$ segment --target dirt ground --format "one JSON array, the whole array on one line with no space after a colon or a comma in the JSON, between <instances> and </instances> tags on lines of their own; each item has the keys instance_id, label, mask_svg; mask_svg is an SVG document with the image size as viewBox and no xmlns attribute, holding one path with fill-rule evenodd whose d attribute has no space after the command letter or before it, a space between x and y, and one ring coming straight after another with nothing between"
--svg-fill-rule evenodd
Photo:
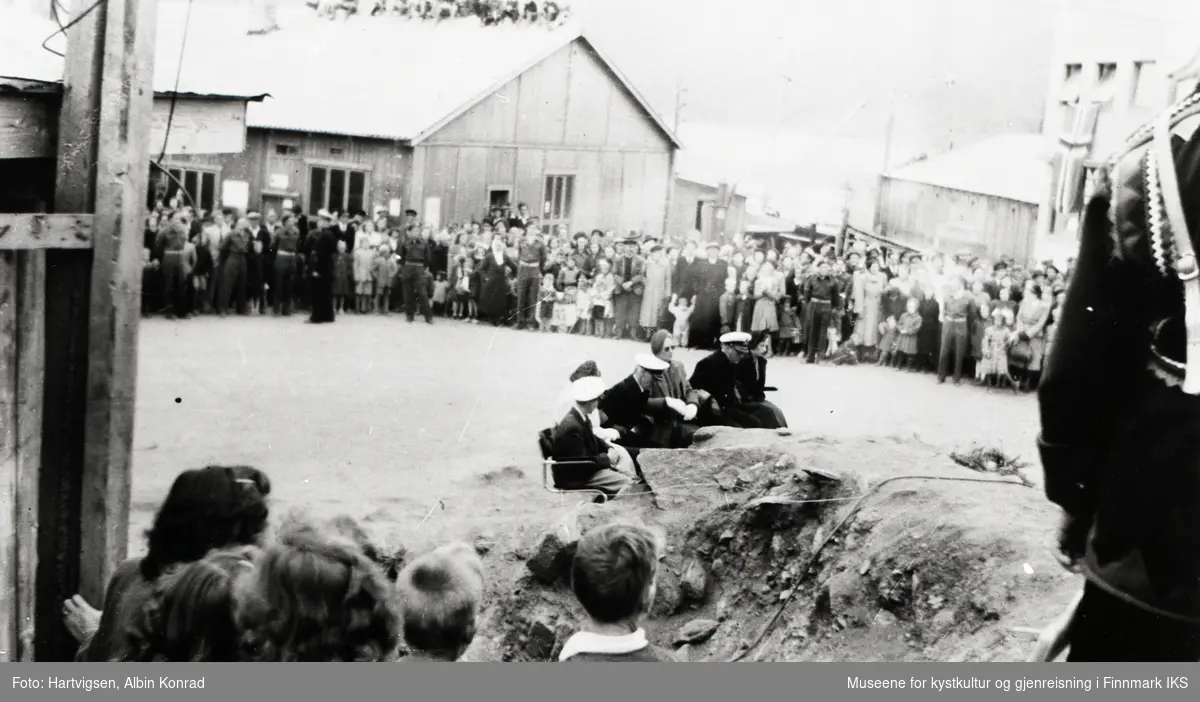
<instances>
[{"instance_id":1,"label":"dirt ground","mask_svg":"<svg viewBox=\"0 0 1200 702\"><path fill-rule=\"evenodd\" d=\"M555 422L554 408L572 370L586 358L595 360L610 383L624 376L647 345L564 335L552 335L439 321L433 326L393 317L342 316L334 325L307 325L298 318L202 318L179 322L149 319L141 327L135 439L131 552L142 550L142 533L178 471L210 463L246 463L264 469L274 481L273 510L277 516L297 509L325 518L345 513L394 534L413 553L456 537L489 545L485 560L501 591L519 571L539 533L568 514L576 502L542 491L535 432ZM833 468L877 476L906 472L924 462L979 445L994 446L1034 464L1029 477L1040 480L1034 444L1038 416L1034 397L964 386L937 386L935 378L868 366L836 367L783 358L770 361L768 383L781 389L770 398L783 408L795 432L839 447ZM994 516L1023 541L1046 541L1048 512L1038 512L1033 524ZM686 351L680 358L690 367L702 354Z\"/></svg>"}]
</instances>

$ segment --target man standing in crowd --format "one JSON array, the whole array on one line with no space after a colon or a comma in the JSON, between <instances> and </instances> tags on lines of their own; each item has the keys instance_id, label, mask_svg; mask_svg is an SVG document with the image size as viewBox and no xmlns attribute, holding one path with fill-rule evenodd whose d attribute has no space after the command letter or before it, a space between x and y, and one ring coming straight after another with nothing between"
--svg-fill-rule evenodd
<instances>
[{"instance_id":1,"label":"man standing in crowd","mask_svg":"<svg viewBox=\"0 0 1200 702\"><path fill-rule=\"evenodd\" d=\"M249 220L241 217L221 244L220 288L218 302L218 315L225 317L230 304L234 302L235 312L240 315L248 315L247 302L247 255L251 246L251 234Z\"/></svg>"},{"instance_id":2,"label":"man standing in crowd","mask_svg":"<svg viewBox=\"0 0 1200 702\"><path fill-rule=\"evenodd\" d=\"M428 324L432 324L432 311L429 299L429 290L424 277L432 260L432 251L429 242L420 228L415 226L410 228L399 253L401 261L401 270L400 274L402 291L408 323L414 322L418 308Z\"/></svg>"},{"instance_id":3,"label":"man standing in crowd","mask_svg":"<svg viewBox=\"0 0 1200 702\"><path fill-rule=\"evenodd\" d=\"M274 308L275 315L290 316L293 304L294 286L299 264L297 256L299 248L300 234L291 213L283 215L282 226L276 230L272 245L273 275L272 279Z\"/></svg>"},{"instance_id":4,"label":"man standing in crowd","mask_svg":"<svg viewBox=\"0 0 1200 702\"><path fill-rule=\"evenodd\" d=\"M949 279L945 305L941 309L941 340L938 364L938 383L944 383L950 370L949 366L953 358L953 372L955 385L960 385L964 360L970 346L969 321L977 314L974 298L965 288L963 279L954 274Z\"/></svg>"},{"instance_id":5,"label":"man standing in crowd","mask_svg":"<svg viewBox=\"0 0 1200 702\"><path fill-rule=\"evenodd\" d=\"M536 229L528 229L518 245L518 268L516 285L517 305L516 329L531 328L537 330L537 304L542 274L547 262L546 248Z\"/></svg>"},{"instance_id":6,"label":"man standing in crowd","mask_svg":"<svg viewBox=\"0 0 1200 702\"><path fill-rule=\"evenodd\" d=\"M308 267L310 275L310 291L312 311L309 322L314 323L331 323L335 321L334 300L334 283L338 233L331 214L325 210L319 210L318 215L318 231L310 237L311 243Z\"/></svg>"},{"instance_id":7,"label":"man standing in crowd","mask_svg":"<svg viewBox=\"0 0 1200 702\"><path fill-rule=\"evenodd\" d=\"M195 264L195 260L187 260L185 250L188 239L188 229L185 223L186 216L183 210L174 212L166 227L160 228L155 249L162 252L163 301L168 311L168 318L186 318L188 313L186 303L188 292L187 288L191 271Z\"/></svg>"},{"instance_id":8,"label":"man standing in crowd","mask_svg":"<svg viewBox=\"0 0 1200 702\"><path fill-rule=\"evenodd\" d=\"M636 254L639 241L631 236L623 241L621 254L614 263L613 273L616 285L614 293L614 313L615 325L614 334L617 339L629 338L638 339L639 319L643 295L645 288L645 260Z\"/></svg>"},{"instance_id":9,"label":"man standing in crowd","mask_svg":"<svg viewBox=\"0 0 1200 702\"><path fill-rule=\"evenodd\" d=\"M510 217L507 222L508 229L520 229L525 230L529 229L530 222L531 218L528 211L527 205L523 203L518 204L517 212Z\"/></svg>"},{"instance_id":10,"label":"man standing in crowd","mask_svg":"<svg viewBox=\"0 0 1200 702\"><path fill-rule=\"evenodd\" d=\"M815 362L818 352L827 342L827 332L833 321L833 310L837 309L841 303L838 282L831 274L830 266L827 259L822 258L817 261L817 273L805 282L801 297L805 302L805 337L807 341L806 359L809 364Z\"/></svg>"},{"instance_id":11,"label":"man standing in crowd","mask_svg":"<svg viewBox=\"0 0 1200 702\"><path fill-rule=\"evenodd\" d=\"M751 414L741 409L742 401L738 391L739 365L750 356L749 342L752 336L743 332L731 332L720 336L720 348L697 362L690 380L691 388L708 393L711 399L701 411L699 418L701 426L731 426L745 428L759 428L763 425Z\"/></svg>"},{"instance_id":12,"label":"man standing in crowd","mask_svg":"<svg viewBox=\"0 0 1200 702\"><path fill-rule=\"evenodd\" d=\"M707 259L697 261L693 268L691 279L693 297L692 304L691 328L688 341L690 347L710 350L720 334L719 300L724 291L724 282L728 276L727 271L727 263L719 259L719 245L711 242L706 249Z\"/></svg>"},{"instance_id":13,"label":"man standing in crowd","mask_svg":"<svg viewBox=\"0 0 1200 702\"><path fill-rule=\"evenodd\" d=\"M1200 224L1200 135L1194 123L1180 136L1180 120L1200 114L1200 101L1160 115L1147 138L1113 160L1084 211L1079 255L1038 392L1041 418L1040 450L1048 499L1063 508L1065 519L1060 544L1067 559L1081 569L1086 580L1066 632L1070 650L1067 661L1112 662L1122 661L1196 662L1200 657L1200 443L1200 281L1195 250Z\"/></svg>"}]
</instances>

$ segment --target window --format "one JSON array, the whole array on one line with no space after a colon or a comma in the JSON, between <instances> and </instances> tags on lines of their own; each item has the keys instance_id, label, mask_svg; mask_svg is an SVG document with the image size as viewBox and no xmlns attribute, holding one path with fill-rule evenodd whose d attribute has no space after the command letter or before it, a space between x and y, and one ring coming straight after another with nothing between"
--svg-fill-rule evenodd
<instances>
[{"instance_id":1,"label":"window","mask_svg":"<svg viewBox=\"0 0 1200 702\"><path fill-rule=\"evenodd\" d=\"M330 147L330 155L338 156L343 155L344 149L340 147Z\"/></svg>"},{"instance_id":2,"label":"window","mask_svg":"<svg viewBox=\"0 0 1200 702\"><path fill-rule=\"evenodd\" d=\"M1134 63L1134 82L1131 104L1137 107L1156 108L1164 107L1167 100L1166 81L1158 64L1154 61L1143 61Z\"/></svg>"},{"instance_id":3,"label":"window","mask_svg":"<svg viewBox=\"0 0 1200 702\"><path fill-rule=\"evenodd\" d=\"M1078 102L1082 92L1083 68L1082 64L1067 64L1065 67L1063 81L1062 92L1060 96L1060 102L1070 104Z\"/></svg>"},{"instance_id":4,"label":"window","mask_svg":"<svg viewBox=\"0 0 1200 702\"><path fill-rule=\"evenodd\" d=\"M1116 84L1117 64L1113 63L1102 63L1098 65L1097 81L1093 99L1097 102L1107 104L1112 102L1115 92Z\"/></svg>"},{"instance_id":5,"label":"window","mask_svg":"<svg viewBox=\"0 0 1200 702\"><path fill-rule=\"evenodd\" d=\"M299 154L299 150L297 146L289 144L277 144L275 148L276 155L290 156Z\"/></svg>"},{"instance_id":6,"label":"window","mask_svg":"<svg viewBox=\"0 0 1200 702\"><path fill-rule=\"evenodd\" d=\"M559 225L566 225L569 229L573 203L573 193L574 175L547 175L545 179L542 214L542 227L544 232L549 232Z\"/></svg>"},{"instance_id":7,"label":"window","mask_svg":"<svg viewBox=\"0 0 1200 702\"><path fill-rule=\"evenodd\" d=\"M322 209L352 213L362 211L367 197L367 175L365 171L319 166L311 166L309 174L309 192L308 205L310 214L314 214Z\"/></svg>"},{"instance_id":8,"label":"window","mask_svg":"<svg viewBox=\"0 0 1200 702\"><path fill-rule=\"evenodd\" d=\"M184 204L193 204L197 208L212 212L217 197L216 193L218 177L216 171L192 168L168 167L169 178L156 168L151 171L158 176L150 178L150 191L148 195L148 206L153 207L158 199L168 202L180 192L181 186L186 193L182 198Z\"/></svg>"}]
</instances>

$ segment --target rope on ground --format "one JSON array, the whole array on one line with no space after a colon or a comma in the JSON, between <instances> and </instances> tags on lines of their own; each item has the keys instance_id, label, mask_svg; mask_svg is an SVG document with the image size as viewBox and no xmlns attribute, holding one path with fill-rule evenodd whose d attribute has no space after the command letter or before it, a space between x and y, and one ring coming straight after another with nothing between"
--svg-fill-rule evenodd
<instances>
[{"instance_id":1,"label":"rope on ground","mask_svg":"<svg viewBox=\"0 0 1200 702\"><path fill-rule=\"evenodd\" d=\"M819 556L823 550L841 530L859 511L867 498L889 483L906 480L926 480L982 483L1032 488L1032 484L1010 480L926 475L905 475L888 478L872 486L861 494L845 515L813 551L800 574L797 582L788 596L778 607L776 611L758 635L748 647L731 658L728 662L739 662L758 648L777 625L786 609L799 591L798 584L808 577Z\"/></svg>"}]
</instances>

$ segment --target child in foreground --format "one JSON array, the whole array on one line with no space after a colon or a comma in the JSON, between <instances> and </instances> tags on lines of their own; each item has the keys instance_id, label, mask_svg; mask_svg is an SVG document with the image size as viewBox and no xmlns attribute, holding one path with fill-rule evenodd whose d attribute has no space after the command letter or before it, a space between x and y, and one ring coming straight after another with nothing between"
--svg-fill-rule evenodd
<instances>
[{"instance_id":1,"label":"child in foreground","mask_svg":"<svg viewBox=\"0 0 1200 702\"><path fill-rule=\"evenodd\" d=\"M419 558L404 568L397 580L397 594L402 606L403 637L410 650L409 661L459 661L474 638L484 585L482 564L474 550L466 544L459 542L443 546Z\"/></svg>"},{"instance_id":2,"label":"child in foreground","mask_svg":"<svg viewBox=\"0 0 1200 702\"><path fill-rule=\"evenodd\" d=\"M671 652L650 644L639 624L655 599L658 551L653 533L643 527L615 524L599 528L585 535L579 542L572 566L572 588L587 616L585 625L565 642L558 660L577 662L678 662Z\"/></svg>"}]
</instances>

